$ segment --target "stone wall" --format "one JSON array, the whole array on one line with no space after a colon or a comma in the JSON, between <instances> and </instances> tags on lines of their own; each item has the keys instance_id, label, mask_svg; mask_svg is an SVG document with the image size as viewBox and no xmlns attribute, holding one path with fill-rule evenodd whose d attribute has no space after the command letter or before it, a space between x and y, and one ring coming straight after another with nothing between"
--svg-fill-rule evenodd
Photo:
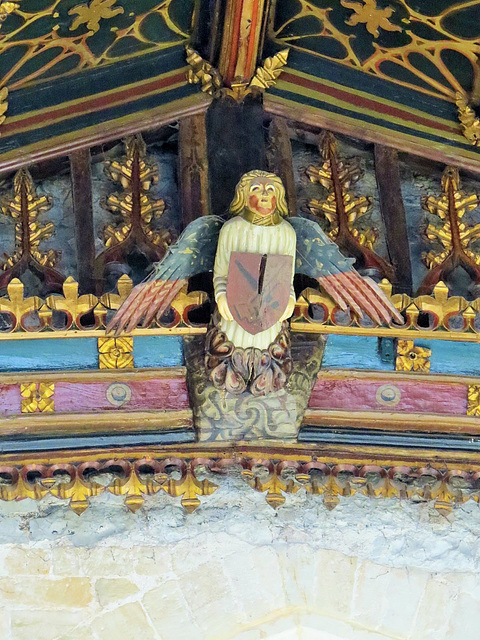
<instances>
[{"instance_id":1,"label":"stone wall","mask_svg":"<svg viewBox=\"0 0 480 640\"><path fill-rule=\"evenodd\" d=\"M438 514L432 506L388 500L376 501L359 495L344 500L330 513L318 497L301 494L288 495L285 505L276 511L266 504L264 496L246 487L240 479L227 478L213 495L204 499L194 514L186 515L179 503L164 495L152 496L136 515L126 510L120 497L101 495L80 518L59 501L0 503L0 640L251 640L274 638L281 640L463 640L477 637L480 624L480 577L478 573L480 509L472 502L458 508L448 517Z\"/></svg>"}]
</instances>

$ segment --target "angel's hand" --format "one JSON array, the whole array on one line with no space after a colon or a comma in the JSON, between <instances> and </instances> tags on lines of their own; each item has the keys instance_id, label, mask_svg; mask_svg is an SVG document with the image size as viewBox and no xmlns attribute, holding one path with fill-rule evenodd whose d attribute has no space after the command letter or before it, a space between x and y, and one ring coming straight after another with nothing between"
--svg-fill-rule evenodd
<instances>
[{"instance_id":1,"label":"angel's hand","mask_svg":"<svg viewBox=\"0 0 480 640\"><path fill-rule=\"evenodd\" d=\"M219 313L220 313L221 317L228 321L233 321L234 319L229 309L227 301L226 295L227 294L223 293L218 296L216 301Z\"/></svg>"},{"instance_id":2,"label":"angel's hand","mask_svg":"<svg viewBox=\"0 0 480 640\"><path fill-rule=\"evenodd\" d=\"M296 303L296 299L294 297L290 297L288 305L284 313L280 319L280 321L282 321L286 320L292 316L294 312Z\"/></svg>"}]
</instances>

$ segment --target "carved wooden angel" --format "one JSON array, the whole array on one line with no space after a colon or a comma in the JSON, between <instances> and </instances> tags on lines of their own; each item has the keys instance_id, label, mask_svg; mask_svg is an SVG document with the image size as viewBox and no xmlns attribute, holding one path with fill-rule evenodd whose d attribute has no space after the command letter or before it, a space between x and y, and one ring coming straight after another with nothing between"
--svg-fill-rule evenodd
<instances>
[{"instance_id":1,"label":"carved wooden angel","mask_svg":"<svg viewBox=\"0 0 480 640\"><path fill-rule=\"evenodd\" d=\"M364 313L378 324L403 323L403 319L373 280L361 277L352 267L353 260L346 258L315 222L299 217L285 218L288 214L283 184L277 175L255 169L243 175L238 184L230 208L231 218L227 221L215 216L205 216L191 223L145 282L136 286L109 325L108 330L131 332L140 322L147 327L155 316L159 320L191 276L213 270L216 309L206 340L205 364L211 381L217 388L238 394L248 389L256 396L283 389L292 366L288 322L295 308L294 275L300 273L315 278L343 311L351 308L359 317Z\"/></svg>"}]
</instances>

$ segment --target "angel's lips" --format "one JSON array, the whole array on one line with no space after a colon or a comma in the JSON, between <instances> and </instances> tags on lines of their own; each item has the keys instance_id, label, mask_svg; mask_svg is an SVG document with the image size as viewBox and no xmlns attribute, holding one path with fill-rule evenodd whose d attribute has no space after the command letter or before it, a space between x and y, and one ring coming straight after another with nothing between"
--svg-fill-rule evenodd
<instances>
[{"instance_id":1,"label":"angel's lips","mask_svg":"<svg viewBox=\"0 0 480 640\"><path fill-rule=\"evenodd\" d=\"M254 195L250 195L249 200L249 207L252 211L261 215L262 216L267 216L274 212L277 204L275 194L271 198L265 198L265 200L270 200L269 206L266 202L263 204L260 202L264 199Z\"/></svg>"}]
</instances>

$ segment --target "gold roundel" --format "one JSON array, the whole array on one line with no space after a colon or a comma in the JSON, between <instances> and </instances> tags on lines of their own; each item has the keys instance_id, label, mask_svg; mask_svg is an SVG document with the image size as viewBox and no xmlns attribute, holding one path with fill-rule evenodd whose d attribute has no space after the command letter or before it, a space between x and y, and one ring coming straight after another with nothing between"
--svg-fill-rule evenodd
<instances>
[{"instance_id":1,"label":"gold roundel","mask_svg":"<svg viewBox=\"0 0 480 640\"><path fill-rule=\"evenodd\" d=\"M132 393L130 388L127 384L121 383L113 383L107 388L106 395L107 400L114 406L120 407L129 402L131 398Z\"/></svg>"},{"instance_id":2,"label":"gold roundel","mask_svg":"<svg viewBox=\"0 0 480 640\"><path fill-rule=\"evenodd\" d=\"M400 389L396 386L391 384L386 384L381 386L377 389L376 396L376 401L381 405L390 407L395 406L398 404L401 398L401 393Z\"/></svg>"}]
</instances>

